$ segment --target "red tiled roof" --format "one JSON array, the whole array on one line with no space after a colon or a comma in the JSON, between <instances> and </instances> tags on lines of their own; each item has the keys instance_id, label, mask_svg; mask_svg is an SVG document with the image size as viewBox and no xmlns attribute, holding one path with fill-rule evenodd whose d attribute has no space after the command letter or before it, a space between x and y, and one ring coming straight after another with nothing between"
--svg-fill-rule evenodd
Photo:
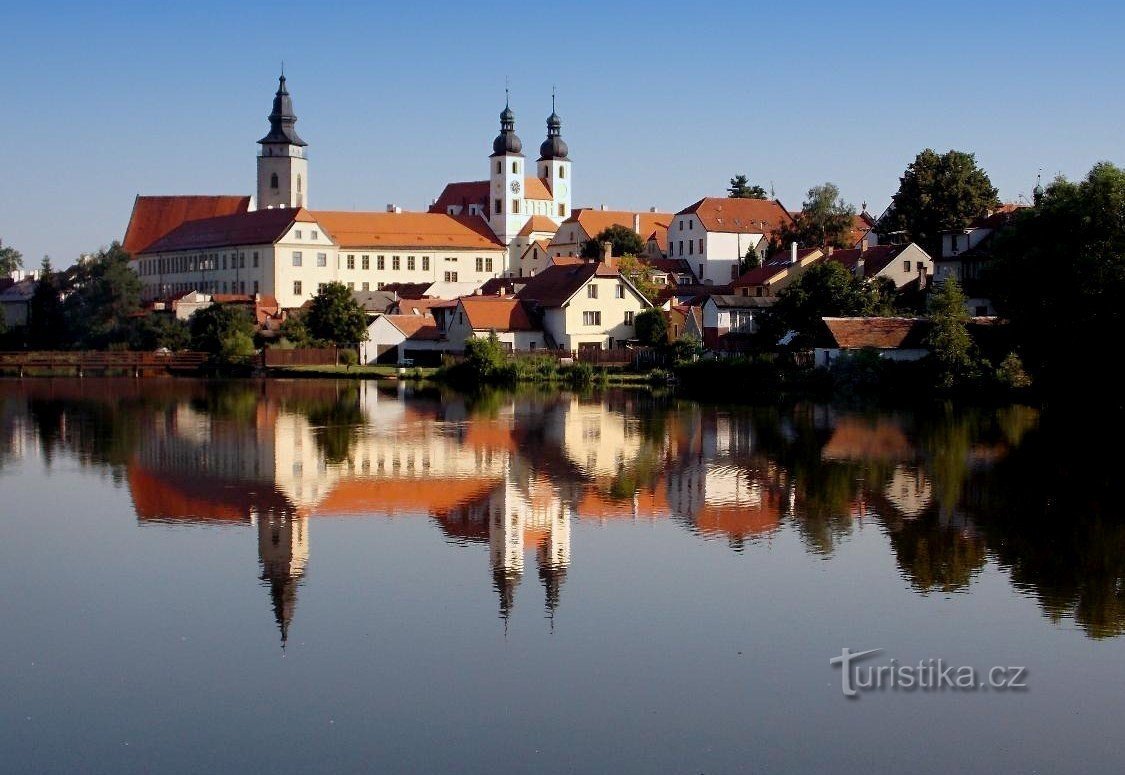
<instances>
[{"instance_id":1,"label":"red tiled roof","mask_svg":"<svg viewBox=\"0 0 1125 775\"><path fill-rule=\"evenodd\" d=\"M475 216L453 216L437 213L315 211L311 215L341 248L379 247L499 249L503 247L484 220Z\"/></svg>"},{"instance_id":2,"label":"red tiled roof","mask_svg":"<svg viewBox=\"0 0 1125 775\"><path fill-rule=\"evenodd\" d=\"M570 218L566 220L560 230L567 224L578 224L585 233L587 239L592 239L609 227L616 225L633 229L636 217L640 218L640 229L638 235L643 238L663 229L665 244L667 229L673 214L665 213L602 210L591 208L579 208L573 210Z\"/></svg>"},{"instance_id":3,"label":"red tiled roof","mask_svg":"<svg viewBox=\"0 0 1125 775\"><path fill-rule=\"evenodd\" d=\"M536 302L542 306L548 307L559 306L568 300L593 277L620 277L618 270L601 262L585 262L574 266L551 266L529 280L519 294L519 298Z\"/></svg>"},{"instance_id":4,"label":"red tiled roof","mask_svg":"<svg viewBox=\"0 0 1125 775\"><path fill-rule=\"evenodd\" d=\"M531 323L523 303L519 298L491 296L470 296L459 299L472 330L521 331L535 331L539 328Z\"/></svg>"},{"instance_id":5,"label":"red tiled roof","mask_svg":"<svg viewBox=\"0 0 1125 775\"><path fill-rule=\"evenodd\" d=\"M524 185L524 195L525 199L538 200L553 200L553 195L545 180L533 177L526 177Z\"/></svg>"},{"instance_id":6,"label":"red tiled roof","mask_svg":"<svg viewBox=\"0 0 1125 775\"><path fill-rule=\"evenodd\" d=\"M692 213L696 215L705 229L712 232L745 233L771 234L782 226L792 222L793 218L777 200L766 200L714 197L705 197L675 215Z\"/></svg>"},{"instance_id":7,"label":"red tiled roof","mask_svg":"<svg viewBox=\"0 0 1125 775\"><path fill-rule=\"evenodd\" d=\"M836 250L829 256L830 260L837 261L853 272L861 255L864 261L864 277L872 277L881 271L904 251L908 245L876 245L862 252L860 249Z\"/></svg>"},{"instance_id":8,"label":"red tiled roof","mask_svg":"<svg viewBox=\"0 0 1125 775\"><path fill-rule=\"evenodd\" d=\"M837 318L825 317L823 322L830 339L829 343L843 349L875 348L879 349L914 348L921 348L925 346L925 340L927 321L919 318L887 317L863 317Z\"/></svg>"},{"instance_id":9,"label":"red tiled roof","mask_svg":"<svg viewBox=\"0 0 1125 775\"><path fill-rule=\"evenodd\" d=\"M428 210L432 213L447 213L450 206L462 208L461 215L468 215L469 205L474 204L478 205L483 213L488 213L487 208L490 182L486 181L470 181L449 183Z\"/></svg>"},{"instance_id":10,"label":"red tiled roof","mask_svg":"<svg viewBox=\"0 0 1125 775\"><path fill-rule=\"evenodd\" d=\"M642 258L641 262L646 265L661 272L673 273L678 275L685 274L695 277L685 259L656 259Z\"/></svg>"},{"instance_id":11,"label":"red tiled roof","mask_svg":"<svg viewBox=\"0 0 1125 775\"><path fill-rule=\"evenodd\" d=\"M555 266L576 266L586 263L585 259L575 256L558 256L550 259L551 264Z\"/></svg>"},{"instance_id":12,"label":"red tiled roof","mask_svg":"<svg viewBox=\"0 0 1125 775\"><path fill-rule=\"evenodd\" d=\"M750 287L764 285L780 275L784 274L790 267L795 265L790 262L791 254L787 251L782 254L772 257L761 266L743 273L740 277L731 284L733 288ZM804 248L798 250L797 257L798 263L819 249L815 248Z\"/></svg>"},{"instance_id":13,"label":"red tiled roof","mask_svg":"<svg viewBox=\"0 0 1125 775\"><path fill-rule=\"evenodd\" d=\"M437 340L441 338L442 334L433 318L427 315L400 314L396 315L382 315L385 319L401 332L409 340Z\"/></svg>"},{"instance_id":14,"label":"red tiled roof","mask_svg":"<svg viewBox=\"0 0 1125 775\"><path fill-rule=\"evenodd\" d=\"M454 306L454 303L447 300L428 298L413 299L409 298L402 298L401 295L397 303L398 314L405 315L428 315L433 308L438 307Z\"/></svg>"},{"instance_id":15,"label":"red tiled roof","mask_svg":"<svg viewBox=\"0 0 1125 775\"><path fill-rule=\"evenodd\" d=\"M293 222L315 222L313 217L303 208L276 208L190 221L182 224L147 247L142 253L151 253L273 243L282 237L288 230Z\"/></svg>"},{"instance_id":16,"label":"red tiled roof","mask_svg":"<svg viewBox=\"0 0 1125 775\"><path fill-rule=\"evenodd\" d=\"M132 255L138 254L185 222L247 212L249 208L250 196L215 195L206 196L137 196L122 245L125 250Z\"/></svg>"},{"instance_id":17,"label":"red tiled roof","mask_svg":"<svg viewBox=\"0 0 1125 775\"><path fill-rule=\"evenodd\" d=\"M546 216L537 214L530 217L525 225L519 232L519 236L529 236L534 232L554 234L559 226L552 220Z\"/></svg>"},{"instance_id":18,"label":"red tiled roof","mask_svg":"<svg viewBox=\"0 0 1125 775\"><path fill-rule=\"evenodd\" d=\"M646 242L655 242L659 250L666 254L668 250L668 243L667 238L668 230L667 225L661 225L652 231L646 239Z\"/></svg>"}]
</instances>

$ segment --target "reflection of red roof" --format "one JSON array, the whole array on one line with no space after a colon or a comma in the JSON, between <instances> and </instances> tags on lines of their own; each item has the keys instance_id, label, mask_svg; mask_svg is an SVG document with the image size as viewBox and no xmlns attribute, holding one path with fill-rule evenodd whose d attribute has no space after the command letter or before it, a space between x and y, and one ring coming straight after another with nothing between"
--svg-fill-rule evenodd
<instances>
[{"instance_id":1,"label":"reflection of red roof","mask_svg":"<svg viewBox=\"0 0 1125 775\"><path fill-rule=\"evenodd\" d=\"M189 221L247 212L250 200L249 196L137 196L122 245L125 250L132 255L138 254L182 224Z\"/></svg>"},{"instance_id":2,"label":"reflection of red roof","mask_svg":"<svg viewBox=\"0 0 1125 775\"><path fill-rule=\"evenodd\" d=\"M193 475L149 471L134 463L128 467L128 480L137 518L146 521L233 522L249 522L251 510L259 513L271 511L294 513L295 507L271 485L265 483L203 478Z\"/></svg>"},{"instance_id":3,"label":"reflection of red roof","mask_svg":"<svg viewBox=\"0 0 1125 775\"><path fill-rule=\"evenodd\" d=\"M662 483L650 491L640 491L632 498L613 498L593 488L587 488L576 508L577 517L585 519L630 519L634 517L657 518L667 517L670 512L666 497L666 488Z\"/></svg>"},{"instance_id":4,"label":"reflection of red roof","mask_svg":"<svg viewBox=\"0 0 1125 775\"><path fill-rule=\"evenodd\" d=\"M891 461L911 459L915 453L900 424L891 420L881 419L870 421L857 417L844 417L837 424L830 439L821 452L824 460L844 460L863 461L876 460Z\"/></svg>"},{"instance_id":5,"label":"reflection of red roof","mask_svg":"<svg viewBox=\"0 0 1125 775\"><path fill-rule=\"evenodd\" d=\"M745 538L763 535L776 529L780 523L780 503L778 498L768 495L757 506L726 506L704 505L694 516L696 528L703 534L720 534L735 538Z\"/></svg>"},{"instance_id":6,"label":"reflection of red roof","mask_svg":"<svg viewBox=\"0 0 1125 775\"><path fill-rule=\"evenodd\" d=\"M409 479L354 479L340 482L313 510L313 516L381 514L391 515L402 513L440 515L484 497L500 483L500 479L413 478Z\"/></svg>"}]
</instances>

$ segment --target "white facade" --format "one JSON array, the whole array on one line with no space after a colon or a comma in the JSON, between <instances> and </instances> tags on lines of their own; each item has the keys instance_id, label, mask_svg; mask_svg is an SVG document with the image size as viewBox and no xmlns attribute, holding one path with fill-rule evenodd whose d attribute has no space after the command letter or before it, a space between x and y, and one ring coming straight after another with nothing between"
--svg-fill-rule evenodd
<instances>
[{"instance_id":1,"label":"white facade","mask_svg":"<svg viewBox=\"0 0 1125 775\"><path fill-rule=\"evenodd\" d=\"M698 217L690 212L674 216L668 230L668 258L684 259L700 282L705 284L724 285L737 279L739 263L749 249L764 249L766 237L762 232L725 232L707 231Z\"/></svg>"},{"instance_id":2,"label":"white facade","mask_svg":"<svg viewBox=\"0 0 1125 775\"><path fill-rule=\"evenodd\" d=\"M257 159L257 206L262 209L274 207L307 207L308 163L304 148L295 145L283 144L269 144L263 146L261 153Z\"/></svg>"}]
</instances>

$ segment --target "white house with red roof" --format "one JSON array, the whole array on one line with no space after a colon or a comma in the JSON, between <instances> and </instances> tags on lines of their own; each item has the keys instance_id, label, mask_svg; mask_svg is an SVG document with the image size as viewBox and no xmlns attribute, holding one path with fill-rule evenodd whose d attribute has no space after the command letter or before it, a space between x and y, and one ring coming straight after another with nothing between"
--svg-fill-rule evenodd
<instances>
[{"instance_id":1,"label":"white house with red roof","mask_svg":"<svg viewBox=\"0 0 1125 775\"><path fill-rule=\"evenodd\" d=\"M686 260L698 279L705 284L724 285L737 278L739 263L750 249L762 256L771 236L794 220L779 201L735 198L705 197L675 214L669 224L667 237L668 257Z\"/></svg>"}]
</instances>

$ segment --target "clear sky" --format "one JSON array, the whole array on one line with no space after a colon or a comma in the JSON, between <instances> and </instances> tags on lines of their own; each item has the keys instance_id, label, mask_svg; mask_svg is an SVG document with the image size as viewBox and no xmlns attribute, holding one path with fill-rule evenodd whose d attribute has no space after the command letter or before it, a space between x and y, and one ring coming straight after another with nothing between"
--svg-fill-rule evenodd
<instances>
[{"instance_id":1,"label":"clear sky","mask_svg":"<svg viewBox=\"0 0 1125 775\"><path fill-rule=\"evenodd\" d=\"M1099 159L1125 164L1125 3L960 2L646 3L339 2L195 3L9 3L0 13L4 55L0 76L3 164L0 173L0 238L22 251L31 267L47 252L59 267L123 235L135 194L254 193L256 140L265 133L279 66L284 60L301 136L310 143L310 205L323 209L424 209L448 181L484 178L507 76L524 149L535 152L544 134L553 84L574 164L574 205L678 210L703 195L721 195L731 175L744 171L795 210L809 186L831 180L855 206L866 200L875 215L887 204L907 163L923 148L973 150L1006 201L1031 194L1037 170L1079 178Z\"/></svg>"}]
</instances>

